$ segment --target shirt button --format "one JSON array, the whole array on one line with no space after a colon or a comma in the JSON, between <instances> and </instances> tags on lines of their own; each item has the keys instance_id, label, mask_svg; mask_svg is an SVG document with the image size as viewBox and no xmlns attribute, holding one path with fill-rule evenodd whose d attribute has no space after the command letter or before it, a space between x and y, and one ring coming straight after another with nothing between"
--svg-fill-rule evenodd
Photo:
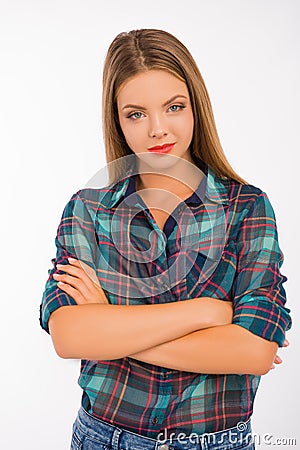
<instances>
[{"instance_id":1,"label":"shirt button","mask_svg":"<svg viewBox=\"0 0 300 450\"><path fill-rule=\"evenodd\" d=\"M158 448L158 450L169 450L169 445L167 444L162 444L164 445L160 445Z\"/></svg>"},{"instance_id":2,"label":"shirt button","mask_svg":"<svg viewBox=\"0 0 300 450\"><path fill-rule=\"evenodd\" d=\"M158 422L158 418L156 417L155 417L152 419L152 423L155 424L159 423Z\"/></svg>"}]
</instances>

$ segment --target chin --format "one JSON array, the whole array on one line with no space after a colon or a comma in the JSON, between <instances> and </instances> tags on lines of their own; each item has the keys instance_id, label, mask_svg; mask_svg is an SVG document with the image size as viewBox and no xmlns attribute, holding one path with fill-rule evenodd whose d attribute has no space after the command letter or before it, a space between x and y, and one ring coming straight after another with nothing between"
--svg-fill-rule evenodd
<instances>
[{"instance_id":1,"label":"chin","mask_svg":"<svg viewBox=\"0 0 300 450\"><path fill-rule=\"evenodd\" d=\"M172 167L176 165L179 161L180 156L174 155L171 154L173 153L159 154L152 153L148 152L150 153L144 153L137 155L140 160L140 164L141 168L146 167L144 168L149 167L153 169L167 169Z\"/></svg>"}]
</instances>

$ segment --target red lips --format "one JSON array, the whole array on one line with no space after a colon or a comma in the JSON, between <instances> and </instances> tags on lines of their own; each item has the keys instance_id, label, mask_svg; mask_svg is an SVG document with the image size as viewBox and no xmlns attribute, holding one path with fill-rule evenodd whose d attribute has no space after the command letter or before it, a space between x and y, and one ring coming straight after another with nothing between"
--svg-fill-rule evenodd
<instances>
[{"instance_id":1,"label":"red lips","mask_svg":"<svg viewBox=\"0 0 300 450\"><path fill-rule=\"evenodd\" d=\"M172 149L175 144L176 143L168 143L160 146L156 146L149 148L148 147L148 151L152 152L163 153L167 153Z\"/></svg>"}]
</instances>

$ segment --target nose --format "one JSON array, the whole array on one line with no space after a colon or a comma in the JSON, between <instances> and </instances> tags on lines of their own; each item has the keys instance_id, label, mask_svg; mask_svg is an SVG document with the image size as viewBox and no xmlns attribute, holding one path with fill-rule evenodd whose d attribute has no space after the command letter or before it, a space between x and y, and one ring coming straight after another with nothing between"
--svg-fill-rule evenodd
<instances>
[{"instance_id":1,"label":"nose","mask_svg":"<svg viewBox=\"0 0 300 450\"><path fill-rule=\"evenodd\" d=\"M155 137L160 138L168 134L167 127L163 118L159 115L154 116L149 122L149 136L151 137Z\"/></svg>"}]
</instances>

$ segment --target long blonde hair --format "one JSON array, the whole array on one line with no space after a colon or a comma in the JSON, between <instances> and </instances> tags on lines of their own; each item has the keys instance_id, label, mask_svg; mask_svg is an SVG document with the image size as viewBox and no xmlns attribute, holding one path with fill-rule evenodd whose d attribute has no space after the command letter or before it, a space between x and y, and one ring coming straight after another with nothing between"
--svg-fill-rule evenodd
<instances>
[{"instance_id":1,"label":"long blonde hair","mask_svg":"<svg viewBox=\"0 0 300 450\"><path fill-rule=\"evenodd\" d=\"M194 129L190 148L192 157L196 165L201 168L203 167L202 161L210 166L219 177L232 179L242 184L249 184L235 172L226 158L219 139L208 93L202 77L196 63L187 48L176 38L171 34L165 31L157 29L140 29L118 34L109 46L104 63L103 76L102 110L103 124L103 133L107 164L115 161L124 156L133 154L125 139L119 123L117 107L117 95L122 84L130 78L144 71L159 69L167 71L186 83L189 92L194 118ZM110 181L114 180L125 169L111 163L109 170Z\"/></svg>"}]
</instances>

